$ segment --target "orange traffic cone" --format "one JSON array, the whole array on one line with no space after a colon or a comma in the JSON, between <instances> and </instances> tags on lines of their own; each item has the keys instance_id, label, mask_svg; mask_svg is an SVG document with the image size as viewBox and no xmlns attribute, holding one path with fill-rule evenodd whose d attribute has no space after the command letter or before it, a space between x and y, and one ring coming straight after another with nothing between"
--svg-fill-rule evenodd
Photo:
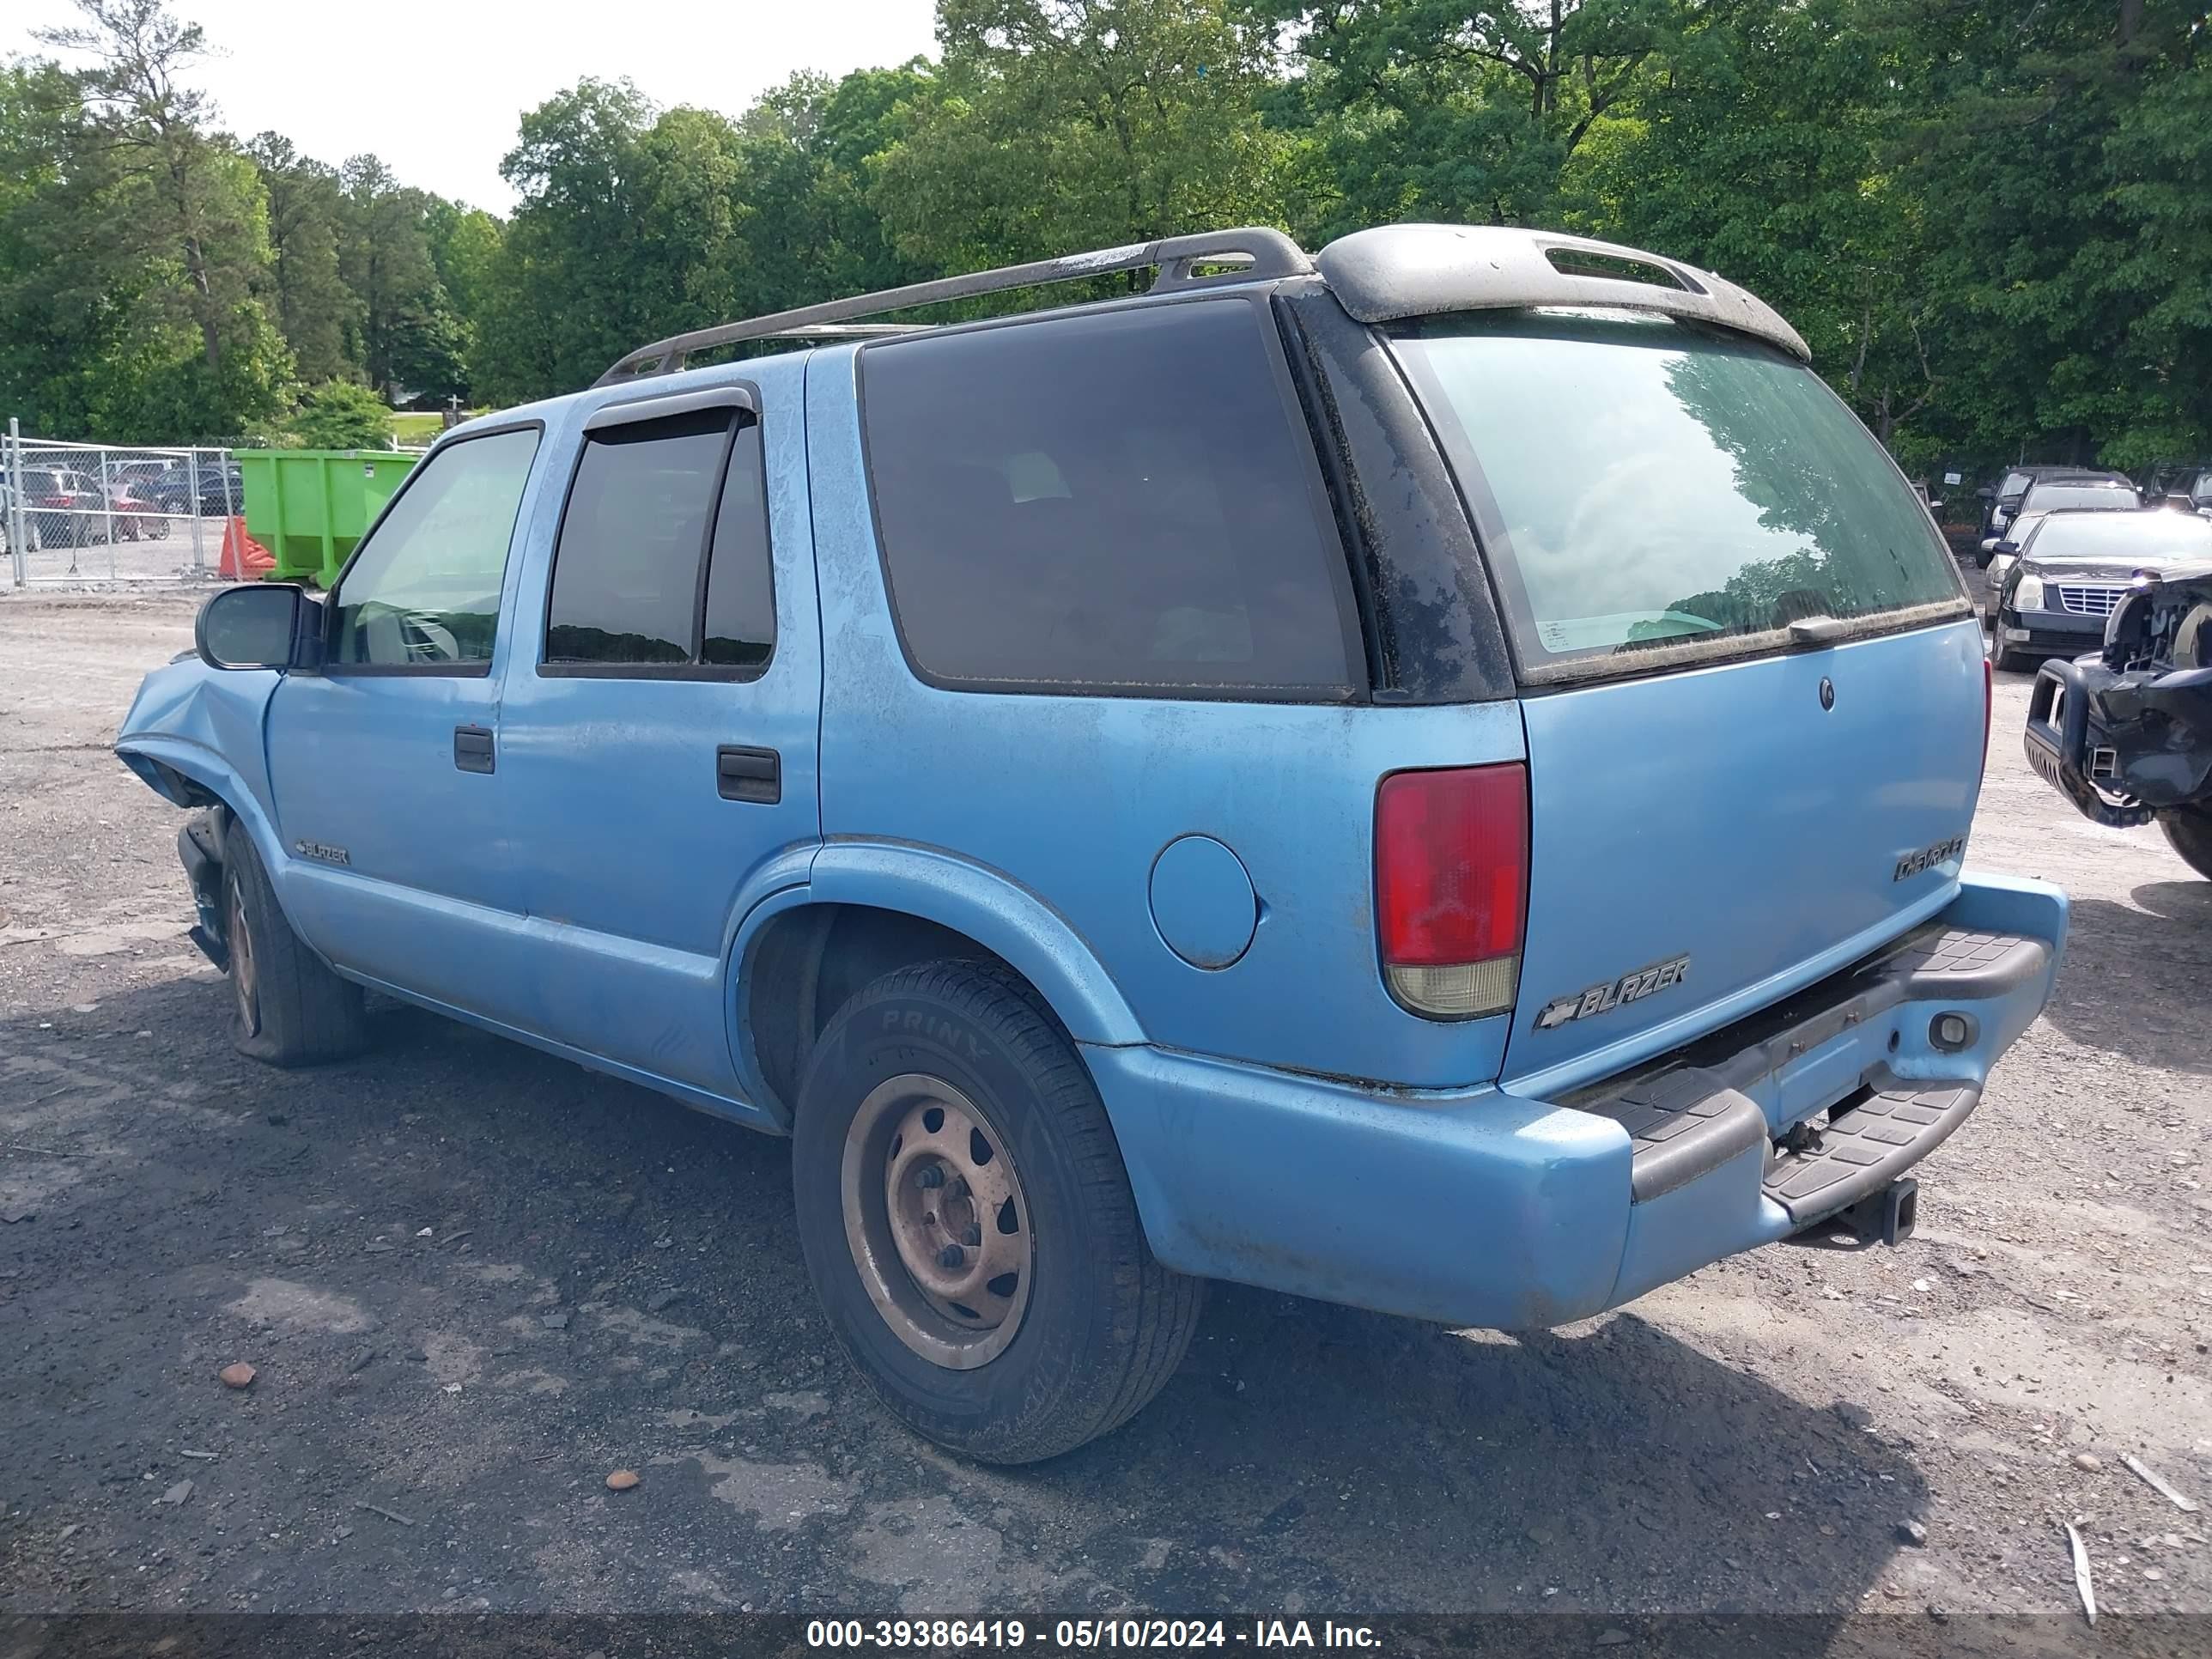
<instances>
[{"instance_id":1,"label":"orange traffic cone","mask_svg":"<svg viewBox=\"0 0 2212 1659\"><path fill-rule=\"evenodd\" d=\"M269 551L246 534L243 516L233 516L226 520L218 571L219 578L234 580L261 580L275 568L275 560Z\"/></svg>"}]
</instances>

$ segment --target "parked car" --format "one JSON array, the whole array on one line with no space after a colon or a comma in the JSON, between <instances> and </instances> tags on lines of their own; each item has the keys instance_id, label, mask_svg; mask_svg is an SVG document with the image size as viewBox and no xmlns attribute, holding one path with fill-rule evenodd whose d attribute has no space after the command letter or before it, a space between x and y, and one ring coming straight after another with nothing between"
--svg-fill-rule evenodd
<instances>
[{"instance_id":1,"label":"parked car","mask_svg":"<svg viewBox=\"0 0 2212 1659\"><path fill-rule=\"evenodd\" d=\"M2134 488L2125 476L2117 472L2065 465L2039 465L2015 467L2007 471L1994 488L1985 486L1981 493L1984 501L1983 538L1985 554L1990 550L1986 544L2002 538L2015 515L2022 509L2022 500L2031 488L2039 483L2103 482Z\"/></svg>"},{"instance_id":2,"label":"parked car","mask_svg":"<svg viewBox=\"0 0 2212 1659\"><path fill-rule=\"evenodd\" d=\"M204 460L196 467L188 463L174 463L166 468L149 492L164 511L176 515L228 516L245 512L242 471L235 463L222 464Z\"/></svg>"},{"instance_id":3,"label":"parked car","mask_svg":"<svg viewBox=\"0 0 2212 1659\"><path fill-rule=\"evenodd\" d=\"M99 525L101 538L119 541L159 540L167 537L169 526L164 512L142 481L118 474L112 468L104 487L97 477L92 478L96 501L106 506Z\"/></svg>"},{"instance_id":4,"label":"parked car","mask_svg":"<svg viewBox=\"0 0 2212 1659\"><path fill-rule=\"evenodd\" d=\"M2143 503L2125 480L2078 479L2039 481L2021 495L2016 514L2002 536L1984 539L1978 561L1990 570L1992 586L2001 581L2002 571L2041 516L2053 511L2110 512L2142 510Z\"/></svg>"},{"instance_id":5,"label":"parked car","mask_svg":"<svg viewBox=\"0 0 2212 1659\"><path fill-rule=\"evenodd\" d=\"M1592 1316L1731 1253L1832 1225L1893 1243L1914 1226L1913 1169L1975 1109L1989 1072L2049 995L2067 915L2055 887L1961 872L1983 766L1990 684L1978 622L1929 516L1779 316L1733 283L1655 255L1520 229L1400 226L1354 234L1310 257L1275 231L1224 231L909 287L642 346L588 390L460 425L417 464L324 598L266 583L219 593L200 616L198 656L151 672L120 729L122 760L191 818L179 846L240 1048L283 1065L356 1050L371 986L770 1133L790 1133L799 1247L836 1337L899 1419L963 1454L1013 1462L1061 1452L1124 1421L1176 1370L1209 1277L1463 1326L1538 1328ZM1146 295L806 346L788 337L885 311L1158 265ZM777 355L686 371L690 353L775 335ZM1652 282L1559 267L1593 252Z\"/></svg>"},{"instance_id":6,"label":"parked car","mask_svg":"<svg viewBox=\"0 0 2212 1659\"><path fill-rule=\"evenodd\" d=\"M1998 670L2026 669L2044 655L2080 653L2099 647L2105 636L2107 620L2139 576L2212 561L2212 520L2154 510L2125 514L2069 510L2042 514L2010 564L1996 600L1991 631L1992 665Z\"/></svg>"},{"instance_id":7,"label":"parked car","mask_svg":"<svg viewBox=\"0 0 2212 1659\"><path fill-rule=\"evenodd\" d=\"M2191 497L2193 506L2212 509L2212 461L2160 461L2136 474L2134 482L2146 503L2156 502L2177 495Z\"/></svg>"},{"instance_id":8,"label":"parked car","mask_svg":"<svg viewBox=\"0 0 2212 1659\"><path fill-rule=\"evenodd\" d=\"M103 501L95 481L80 471L64 466L22 467L20 473L26 506L41 545L50 548L83 546L94 544L104 538L104 520L99 515Z\"/></svg>"},{"instance_id":9,"label":"parked car","mask_svg":"<svg viewBox=\"0 0 2212 1659\"><path fill-rule=\"evenodd\" d=\"M2033 767L2093 822L2118 828L2156 821L2176 852L2199 874L2212 879L2212 520L2160 515L2179 537L2184 526L2203 526L2184 538L2181 559L2138 574L2124 589L2106 626L2101 652L2044 664L2032 691L2023 744Z\"/></svg>"}]
</instances>

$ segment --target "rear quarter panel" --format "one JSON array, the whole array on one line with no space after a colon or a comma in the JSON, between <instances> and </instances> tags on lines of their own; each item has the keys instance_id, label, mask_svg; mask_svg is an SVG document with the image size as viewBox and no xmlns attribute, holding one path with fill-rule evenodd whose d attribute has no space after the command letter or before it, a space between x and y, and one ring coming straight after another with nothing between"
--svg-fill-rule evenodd
<instances>
[{"instance_id":1,"label":"rear quarter panel","mask_svg":"<svg viewBox=\"0 0 2212 1659\"><path fill-rule=\"evenodd\" d=\"M917 847L963 861L995 884L1054 911L1116 986L1148 1042L1184 1050L1401 1085L1444 1086L1495 1077L1503 1051L1504 1018L1443 1024L1409 1015L1388 995L1377 966L1372 902L1372 816L1376 781L1389 769L1519 759L1522 736L1515 704L1389 708L949 691L923 684L907 667L890 615L865 480L854 385L854 349L818 350L810 361L807 401L825 660L822 764L825 862L850 843ZM1196 969L1169 949L1155 923L1151 899L1153 864L1170 842L1194 834L1218 840L1241 860L1259 902L1251 945L1227 967Z\"/></svg>"}]
</instances>

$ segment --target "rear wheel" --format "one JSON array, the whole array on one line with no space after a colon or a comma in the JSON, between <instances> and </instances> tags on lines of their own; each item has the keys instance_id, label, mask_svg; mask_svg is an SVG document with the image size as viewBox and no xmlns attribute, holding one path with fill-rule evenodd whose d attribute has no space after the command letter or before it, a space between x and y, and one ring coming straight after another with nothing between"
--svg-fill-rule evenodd
<instances>
[{"instance_id":1,"label":"rear wheel","mask_svg":"<svg viewBox=\"0 0 2212 1659\"><path fill-rule=\"evenodd\" d=\"M271 884L249 836L233 822L224 838L223 910L228 952L233 1042L241 1054L287 1067L344 1059L367 1046L362 990L336 975L301 940L278 908Z\"/></svg>"},{"instance_id":2,"label":"rear wheel","mask_svg":"<svg viewBox=\"0 0 2212 1659\"><path fill-rule=\"evenodd\" d=\"M860 992L830 1021L807 1070L794 1129L793 1176L802 1245L809 1272L841 1346L896 1417L928 1438L981 1461L1017 1464L1054 1455L1115 1428L1147 1402L1175 1372L1197 1321L1202 1283L1164 1270L1150 1255L1103 1104L1073 1046L1030 987L996 963L940 962L894 970Z\"/></svg>"},{"instance_id":3,"label":"rear wheel","mask_svg":"<svg viewBox=\"0 0 2212 1659\"><path fill-rule=\"evenodd\" d=\"M2172 847L2199 875L2212 880L2212 805L2200 804L2168 809L2158 816L2160 826Z\"/></svg>"}]
</instances>

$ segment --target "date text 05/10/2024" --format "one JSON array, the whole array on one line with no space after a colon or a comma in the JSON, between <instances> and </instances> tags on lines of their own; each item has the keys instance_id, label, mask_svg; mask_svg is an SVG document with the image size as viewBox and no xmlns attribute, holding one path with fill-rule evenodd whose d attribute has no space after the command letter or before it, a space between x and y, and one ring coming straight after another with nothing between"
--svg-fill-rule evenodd
<instances>
[{"instance_id":1,"label":"date text 05/10/2024","mask_svg":"<svg viewBox=\"0 0 2212 1659\"><path fill-rule=\"evenodd\" d=\"M1243 1647L1257 1649L1317 1648L1370 1650L1380 1644L1371 1626L1299 1619L1254 1619L1243 1621L1126 1618L1066 1620L1034 1625L1015 1619L862 1620L811 1620L805 1629L807 1645L817 1649L986 1648L1072 1651L1113 1649L1181 1649Z\"/></svg>"}]
</instances>

